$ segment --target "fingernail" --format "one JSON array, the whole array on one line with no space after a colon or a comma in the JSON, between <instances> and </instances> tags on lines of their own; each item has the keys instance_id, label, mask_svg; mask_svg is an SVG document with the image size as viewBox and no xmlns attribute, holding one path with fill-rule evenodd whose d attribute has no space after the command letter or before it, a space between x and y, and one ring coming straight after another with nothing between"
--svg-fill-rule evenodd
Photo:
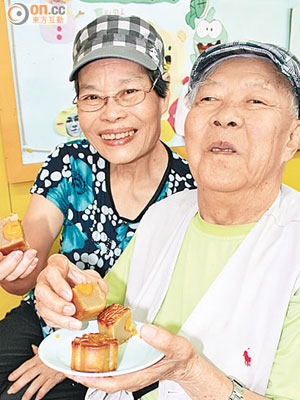
<instances>
[{"instance_id":1,"label":"fingernail","mask_svg":"<svg viewBox=\"0 0 300 400\"><path fill-rule=\"evenodd\" d=\"M155 337L157 332L157 330L155 326L151 325L144 325L141 329L141 334L142 338L148 340L146 339L151 339Z\"/></svg>"},{"instance_id":2,"label":"fingernail","mask_svg":"<svg viewBox=\"0 0 300 400\"><path fill-rule=\"evenodd\" d=\"M67 315L73 315L74 313L74 308L72 306L66 305L68 306L64 306L63 311L64 314Z\"/></svg>"},{"instance_id":3,"label":"fingernail","mask_svg":"<svg viewBox=\"0 0 300 400\"><path fill-rule=\"evenodd\" d=\"M32 260L30 265L31 267L35 267L36 266L38 262L38 258L34 258L36 259Z\"/></svg>"},{"instance_id":4,"label":"fingernail","mask_svg":"<svg viewBox=\"0 0 300 400\"><path fill-rule=\"evenodd\" d=\"M65 300L70 301L72 300L72 293L64 290L60 292L61 298L62 296Z\"/></svg>"},{"instance_id":5,"label":"fingernail","mask_svg":"<svg viewBox=\"0 0 300 400\"><path fill-rule=\"evenodd\" d=\"M38 347L35 345L33 344L31 345L33 352L37 351Z\"/></svg>"},{"instance_id":6,"label":"fingernail","mask_svg":"<svg viewBox=\"0 0 300 400\"><path fill-rule=\"evenodd\" d=\"M26 257L29 259L31 259L35 257L37 253L37 251L33 249L29 250L26 252Z\"/></svg>"},{"instance_id":7,"label":"fingernail","mask_svg":"<svg viewBox=\"0 0 300 400\"><path fill-rule=\"evenodd\" d=\"M80 321L76 321L74 320L70 322L70 328L77 330L80 330L82 326L82 323Z\"/></svg>"},{"instance_id":8,"label":"fingernail","mask_svg":"<svg viewBox=\"0 0 300 400\"><path fill-rule=\"evenodd\" d=\"M14 259L16 261L22 260L21 259L23 255L23 252L21 251L15 251L11 253L7 256L10 258Z\"/></svg>"},{"instance_id":9,"label":"fingernail","mask_svg":"<svg viewBox=\"0 0 300 400\"><path fill-rule=\"evenodd\" d=\"M7 392L7 394L14 394L15 392L15 391L12 386L11 386Z\"/></svg>"}]
</instances>

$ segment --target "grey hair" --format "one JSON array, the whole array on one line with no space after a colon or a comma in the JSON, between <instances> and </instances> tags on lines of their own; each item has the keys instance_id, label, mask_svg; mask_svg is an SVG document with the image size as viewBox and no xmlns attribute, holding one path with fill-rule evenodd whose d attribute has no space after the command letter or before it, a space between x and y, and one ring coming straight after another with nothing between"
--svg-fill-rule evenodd
<instances>
[{"instance_id":1,"label":"grey hair","mask_svg":"<svg viewBox=\"0 0 300 400\"><path fill-rule=\"evenodd\" d=\"M218 67L221 63L229 59L234 58L254 58L266 61L273 65L276 70L274 70L274 73L278 72L278 77L282 85L285 89L290 102L290 108L293 116L295 116L298 120L299 105L299 101L297 95L290 82L288 78L282 73L279 70L274 63L270 60L262 56L258 56L254 54L243 54L241 55L233 55L217 61L204 70L200 76L198 81L191 91L187 95L187 106L191 108L195 100L200 89L203 85L205 81Z\"/></svg>"}]
</instances>

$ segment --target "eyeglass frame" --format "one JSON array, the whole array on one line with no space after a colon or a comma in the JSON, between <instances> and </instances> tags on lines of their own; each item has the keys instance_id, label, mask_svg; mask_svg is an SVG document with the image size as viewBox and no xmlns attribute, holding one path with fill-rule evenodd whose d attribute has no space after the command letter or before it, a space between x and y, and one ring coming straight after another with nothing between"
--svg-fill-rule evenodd
<instances>
[{"instance_id":1,"label":"eyeglass frame","mask_svg":"<svg viewBox=\"0 0 300 400\"><path fill-rule=\"evenodd\" d=\"M115 100L117 104L120 104L121 107L132 107L143 102L146 98L146 94L150 93L154 88L160 76L158 75L154 81L150 89L138 89L132 88L138 91L140 91L144 93L144 98L140 101L137 103L130 105L125 106L119 103L119 99L118 99L117 95L123 91L125 90L120 90L120 91L113 95L107 96L99 96L99 100L100 99L105 101L101 107L94 110L89 110L89 111L81 109L81 111L88 112L95 112L100 110L103 109L108 102L108 98L109 100L111 98ZM79 98L77 94L73 99L72 104L76 105L79 110L78 103Z\"/></svg>"}]
</instances>

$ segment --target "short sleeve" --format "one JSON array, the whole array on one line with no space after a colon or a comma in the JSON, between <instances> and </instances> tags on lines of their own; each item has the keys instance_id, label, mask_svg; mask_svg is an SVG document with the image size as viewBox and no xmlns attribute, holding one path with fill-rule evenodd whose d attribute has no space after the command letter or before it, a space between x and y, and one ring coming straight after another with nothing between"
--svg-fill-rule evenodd
<instances>
[{"instance_id":1,"label":"short sleeve","mask_svg":"<svg viewBox=\"0 0 300 400\"><path fill-rule=\"evenodd\" d=\"M43 196L49 200L57 206L66 217L69 207L69 203L68 199L69 195L69 183L68 179L71 175L70 156L69 158L68 150L65 145L58 145L55 149L47 158L43 164L33 185L30 191L31 194L35 193Z\"/></svg>"}]
</instances>

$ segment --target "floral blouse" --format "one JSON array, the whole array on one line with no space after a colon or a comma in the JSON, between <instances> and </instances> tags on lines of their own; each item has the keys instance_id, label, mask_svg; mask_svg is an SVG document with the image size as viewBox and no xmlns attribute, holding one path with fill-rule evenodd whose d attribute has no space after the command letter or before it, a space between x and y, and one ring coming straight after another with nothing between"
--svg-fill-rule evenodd
<instances>
[{"instance_id":1,"label":"floral blouse","mask_svg":"<svg viewBox=\"0 0 300 400\"><path fill-rule=\"evenodd\" d=\"M60 239L61 251L73 263L80 269L94 269L103 277L114 264L133 236L143 215L152 204L179 191L196 188L195 183L189 169L187 162L167 147L169 160L166 170L158 188L149 202L137 218L133 220L128 219L119 215L115 207L111 192L110 181L110 165L87 140L83 139L60 145L50 154L44 163L30 192L42 195L56 205L64 215L64 224ZM26 298L28 302L34 305L34 298L32 293ZM44 329L45 334L49 332Z\"/></svg>"}]
</instances>

